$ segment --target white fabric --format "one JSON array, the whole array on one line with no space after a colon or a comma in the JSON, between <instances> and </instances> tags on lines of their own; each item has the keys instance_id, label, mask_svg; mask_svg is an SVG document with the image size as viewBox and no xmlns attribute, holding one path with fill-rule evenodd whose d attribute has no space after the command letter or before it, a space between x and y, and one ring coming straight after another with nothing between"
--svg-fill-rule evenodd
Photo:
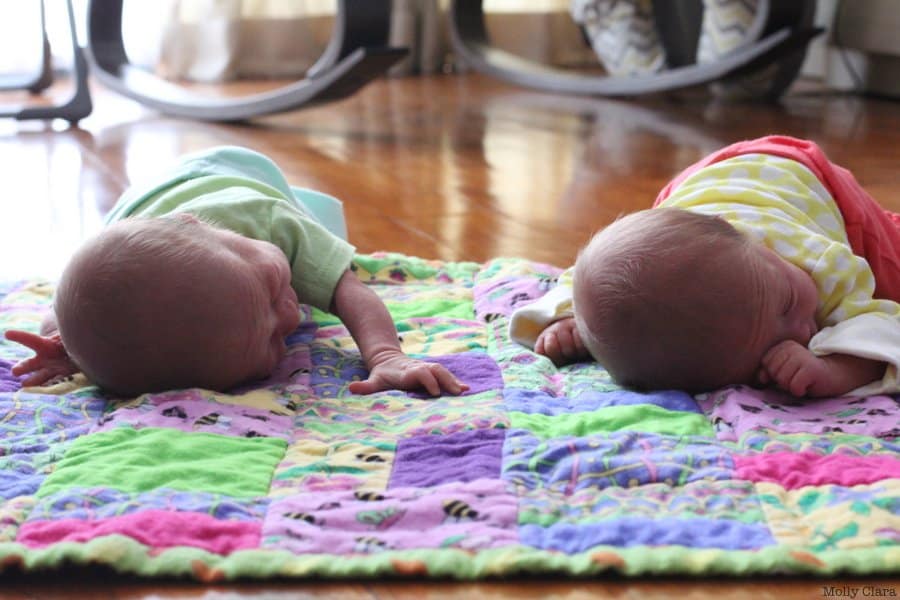
<instances>
[{"instance_id":1,"label":"white fabric","mask_svg":"<svg viewBox=\"0 0 900 600\"><path fill-rule=\"evenodd\" d=\"M900 370L900 329L895 318L882 314L863 314L862 315L822 330L810 342L809 349L818 356L830 354L844 354L882 361L888 364L886 372L882 379L853 390L848 395L861 396L890 393L896 393L900 388L898 377Z\"/></svg>"},{"instance_id":2,"label":"white fabric","mask_svg":"<svg viewBox=\"0 0 900 600\"><path fill-rule=\"evenodd\" d=\"M509 327L509 335L512 340L529 348L533 348L538 336L547 326L556 321L573 315L572 306L572 286L568 279L561 278L560 283L546 294L534 302L523 307L515 310L511 317Z\"/></svg>"}]
</instances>

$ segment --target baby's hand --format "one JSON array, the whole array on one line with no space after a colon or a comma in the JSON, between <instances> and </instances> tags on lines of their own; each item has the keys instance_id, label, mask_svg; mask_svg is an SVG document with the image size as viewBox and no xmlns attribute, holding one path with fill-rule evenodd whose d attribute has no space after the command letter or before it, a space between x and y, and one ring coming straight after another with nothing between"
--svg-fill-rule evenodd
<instances>
[{"instance_id":1,"label":"baby's hand","mask_svg":"<svg viewBox=\"0 0 900 600\"><path fill-rule=\"evenodd\" d=\"M432 396L439 396L443 390L456 396L469 388L461 382L442 365L426 362L410 357L398 350L380 353L372 362L368 379L351 383L349 387L350 392L358 394L367 394L391 389L412 390L423 388Z\"/></svg>"},{"instance_id":2,"label":"baby's hand","mask_svg":"<svg viewBox=\"0 0 900 600\"><path fill-rule=\"evenodd\" d=\"M763 356L759 379L762 384L772 383L796 396L826 397L843 395L861 386L883 377L886 366L883 362L847 355L835 354L818 357L805 347L796 342L789 340L776 345Z\"/></svg>"},{"instance_id":3,"label":"baby's hand","mask_svg":"<svg viewBox=\"0 0 900 600\"><path fill-rule=\"evenodd\" d=\"M555 365L560 366L591 357L589 353L582 342L573 317L568 317L552 323L541 332L536 341L534 351L539 354L547 356Z\"/></svg>"},{"instance_id":4,"label":"baby's hand","mask_svg":"<svg viewBox=\"0 0 900 600\"><path fill-rule=\"evenodd\" d=\"M792 340L786 340L775 345L763 356L761 369L759 375L760 382L764 384L772 383L795 396L801 397L806 395L819 378L827 376L827 367L822 359L814 355L804 346Z\"/></svg>"},{"instance_id":5,"label":"baby's hand","mask_svg":"<svg viewBox=\"0 0 900 600\"><path fill-rule=\"evenodd\" d=\"M8 330L5 334L6 339L23 345L33 350L36 354L32 357L19 362L10 370L14 376L28 375L22 382L23 386L35 386L43 384L58 377L70 375L79 372L78 367L72 362L65 349L58 334L43 336L20 330Z\"/></svg>"}]
</instances>

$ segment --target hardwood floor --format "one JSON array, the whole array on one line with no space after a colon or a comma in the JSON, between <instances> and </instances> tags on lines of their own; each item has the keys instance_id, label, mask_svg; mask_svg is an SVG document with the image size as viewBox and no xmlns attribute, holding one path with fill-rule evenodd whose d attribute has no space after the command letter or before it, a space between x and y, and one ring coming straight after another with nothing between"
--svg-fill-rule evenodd
<instances>
[{"instance_id":1,"label":"hardwood floor","mask_svg":"<svg viewBox=\"0 0 900 600\"><path fill-rule=\"evenodd\" d=\"M510 87L476 75L384 80L371 85L349 100L241 124L214 124L165 118L123 98L98 91L95 112L76 129L55 130L60 124L0 122L0 164L5 165L6 198L0 205L0 223L6 224L0 240L1 255L17 257L1 266L0 277L55 275L75 246L101 226L103 216L129 182L150 178L179 154L219 144L244 144L272 156L294 184L326 191L344 200L351 240L363 252L388 249L430 258L482 261L495 256L517 256L567 266L591 233L624 212L647 207L670 176L705 154L732 141L775 132L816 139L833 159L851 169L875 198L888 208L900 211L900 189L896 153L900 132L900 102L810 93L790 95L781 106L716 104L701 93L636 102L554 96Z\"/></svg>"},{"instance_id":2,"label":"hardwood floor","mask_svg":"<svg viewBox=\"0 0 900 600\"><path fill-rule=\"evenodd\" d=\"M94 113L76 129L40 123L0 122L0 164L4 165L5 198L0 203L0 278L55 277L74 248L102 225L102 217L129 183L148 178L181 153L221 144L242 144L272 156L294 184L318 189L344 199L351 240L361 252L389 250L431 258L480 261L506 254L567 266L591 233L624 212L648 207L661 187L676 172L712 150L737 140L774 132L815 139L835 161L851 169L863 185L886 207L900 212L900 102L821 93L808 85L792 93L779 105L727 105L710 100L702 91L635 102L576 98L529 92L475 75L379 80L349 100L241 124L214 124L169 119L96 88ZM572 599L589 597L727 599L824 597L823 585L878 586L898 592L898 583L886 580L670 580L524 581L469 583L426 582L272 583L204 587L181 583L141 582L98 575L53 574L23 577L0 576L0 598L127 598L244 597L437 598L554 597ZM0 94L0 103L22 101L18 94Z\"/></svg>"}]
</instances>

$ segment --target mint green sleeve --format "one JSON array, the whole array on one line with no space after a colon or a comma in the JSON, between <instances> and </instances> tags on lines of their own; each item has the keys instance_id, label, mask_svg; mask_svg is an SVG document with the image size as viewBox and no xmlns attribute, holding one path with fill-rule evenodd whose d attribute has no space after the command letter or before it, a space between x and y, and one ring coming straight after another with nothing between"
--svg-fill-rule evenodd
<instances>
[{"instance_id":1,"label":"mint green sleeve","mask_svg":"<svg viewBox=\"0 0 900 600\"><path fill-rule=\"evenodd\" d=\"M301 303L309 304L325 311L329 310L335 287L343 274L350 266L355 250L353 246L334 235L289 203L260 196L248 198L252 191L231 188L182 205L177 212L188 212L215 226L225 228L250 238L271 242L282 250L290 263L292 272L292 285Z\"/></svg>"},{"instance_id":2,"label":"mint green sleeve","mask_svg":"<svg viewBox=\"0 0 900 600\"><path fill-rule=\"evenodd\" d=\"M321 225L306 217L289 205L280 203L273 206L270 230L272 243L282 249L291 264L292 276L292 286L297 293L301 302L312 305L325 311L329 311L333 294L339 280L350 265L355 252L354 246L332 234Z\"/></svg>"}]
</instances>

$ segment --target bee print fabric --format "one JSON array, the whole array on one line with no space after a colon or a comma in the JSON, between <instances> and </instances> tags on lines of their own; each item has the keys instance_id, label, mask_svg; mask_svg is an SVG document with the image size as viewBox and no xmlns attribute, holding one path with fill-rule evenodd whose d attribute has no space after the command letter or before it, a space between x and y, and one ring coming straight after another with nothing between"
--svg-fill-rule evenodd
<instances>
[{"instance_id":1,"label":"bee print fabric","mask_svg":"<svg viewBox=\"0 0 900 600\"><path fill-rule=\"evenodd\" d=\"M146 577L188 576L197 579L399 576L471 579L526 574L581 576L609 572L625 575L885 574L900 570L900 470L897 397L800 401L773 392L733 387L695 398L679 390L642 394L615 386L601 366L586 362L560 368L507 338L510 312L546 294L561 270L518 259L496 259L483 264L429 261L395 254L357 255L355 273L385 300L407 353L442 363L470 386L465 395L434 398L394 390L363 396L348 393L348 383L367 374L346 329L333 316L304 306L302 323L288 339L289 353L270 378L222 394L193 388L122 399L104 395L80 374L41 388L23 388L9 370L26 352L10 343L0 344L0 570L25 571L103 564L119 572ZM46 281L0 283L0 327L36 330L54 287Z\"/></svg>"}]
</instances>

